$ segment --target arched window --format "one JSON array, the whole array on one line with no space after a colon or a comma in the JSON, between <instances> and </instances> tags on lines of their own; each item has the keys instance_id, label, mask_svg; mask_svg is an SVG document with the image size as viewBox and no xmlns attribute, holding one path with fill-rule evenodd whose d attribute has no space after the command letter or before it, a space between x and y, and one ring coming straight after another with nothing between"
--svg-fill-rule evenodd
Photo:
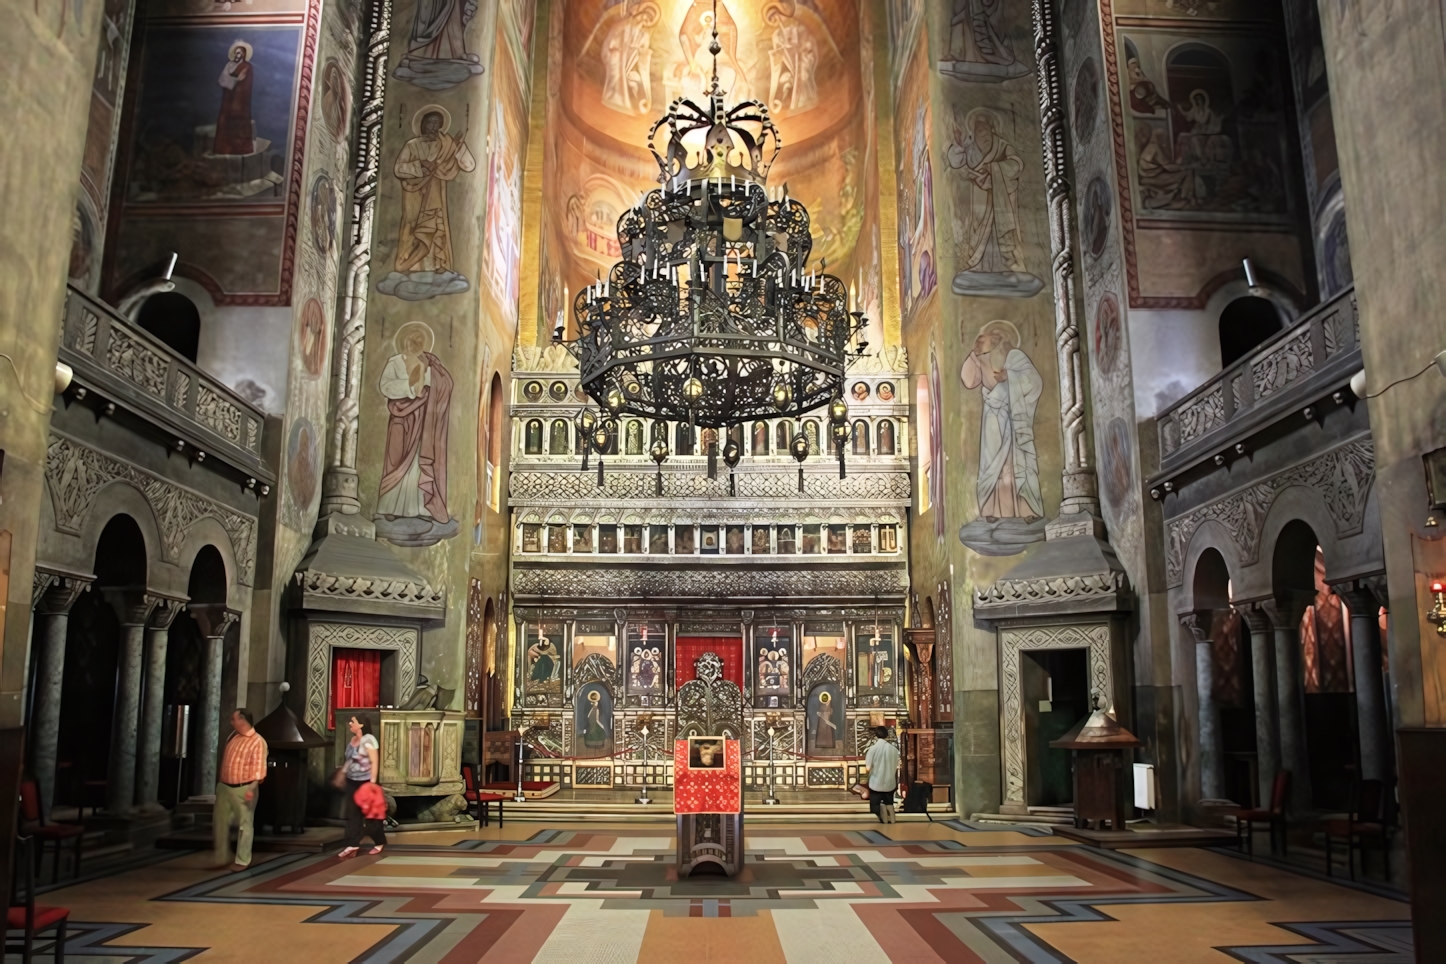
<instances>
[{"instance_id":1,"label":"arched window","mask_svg":"<svg viewBox=\"0 0 1446 964\"><path fill-rule=\"evenodd\" d=\"M790 423L786 421L779 421L775 427L775 450L781 454L788 453L790 444L792 439L792 432Z\"/></svg>"},{"instance_id":2,"label":"arched window","mask_svg":"<svg viewBox=\"0 0 1446 964\"><path fill-rule=\"evenodd\" d=\"M569 450L569 427L566 419L555 419L551 424L550 429L548 450L550 455L567 455Z\"/></svg>"},{"instance_id":3,"label":"arched window","mask_svg":"<svg viewBox=\"0 0 1446 964\"><path fill-rule=\"evenodd\" d=\"M880 421L877 427L876 450L877 454L891 456L896 454L895 432L893 420L884 419Z\"/></svg>"},{"instance_id":4,"label":"arched window","mask_svg":"<svg viewBox=\"0 0 1446 964\"><path fill-rule=\"evenodd\" d=\"M490 386L487 412L486 466L488 493L488 504L494 512L500 508L500 466L502 459L504 444L503 431L503 414L504 402L502 381L499 373L494 373Z\"/></svg>"},{"instance_id":5,"label":"arched window","mask_svg":"<svg viewBox=\"0 0 1446 964\"><path fill-rule=\"evenodd\" d=\"M626 425L625 454L630 455L643 455L643 428L641 420L628 420Z\"/></svg>"},{"instance_id":6,"label":"arched window","mask_svg":"<svg viewBox=\"0 0 1446 964\"><path fill-rule=\"evenodd\" d=\"M163 342L182 356L193 362L197 361L201 320L199 313L194 303L182 293L172 291L159 293L149 297L142 303L136 319L139 326Z\"/></svg>"},{"instance_id":7,"label":"arched window","mask_svg":"<svg viewBox=\"0 0 1446 964\"><path fill-rule=\"evenodd\" d=\"M667 422L662 420L657 420L652 423L650 432L649 445L650 451L652 445L660 441L667 445L668 439L668 431Z\"/></svg>"},{"instance_id":8,"label":"arched window","mask_svg":"<svg viewBox=\"0 0 1446 964\"><path fill-rule=\"evenodd\" d=\"M808 455L817 456L821 453L820 442L820 423L816 420L810 419L803 422L803 432L808 444Z\"/></svg>"},{"instance_id":9,"label":"arched window","mask_svg":"<svg viewBox=\"0 0 1446 964\"><path fill-rule=\"evenodd\" d=\"M677 422L676 434L675 455L695 455L695 429L686 422Z\"/></svg>"},{"instance_id":10,"label":"arched window","mask_svg":"<svg viewBox=\"0 0 1446 964\"><path fill-rule=\"evenodd\" d=\"M524 443L524 453L530 455L540 455L543 451L543 423L538 419L532 419L526 424Z\"/></svg>"},{"instance_id":11,"label":"arched window","mask_svg":"<svg viewBox=\"0 0 1446 964\"><path fill-rule=\"evenodd\" d=\"M1275 304L1265 297L1245 296L1231 301L1221 313L1219 321L1219 334L1221 350L1222 367L1227 367L1247 355L1254 349L1280 331L1282 327L1280 313Z\"/></svg>"},{"instance_id":12,"label":"arched window","mask_svg":"<svg viewBox=\"0 0 1446 964\"><path fill-rule=\"evenodd\" d=\"M769 451L769 431L768 424L764 421L757 421L753 423L751 434L751 455L756 456L767 456Z\"/></svg>"},{"instance_id":13,"label":"arched window","mask_svg":"<svg viewBox=\"0 0 1446 964\"><path fill-rule=\"evenodd\" d=\"M870 454L870 434L868 422L862 419L853 421L852 430L852 454L858 456L866 456Z\"/></svg>"}]
</instances>

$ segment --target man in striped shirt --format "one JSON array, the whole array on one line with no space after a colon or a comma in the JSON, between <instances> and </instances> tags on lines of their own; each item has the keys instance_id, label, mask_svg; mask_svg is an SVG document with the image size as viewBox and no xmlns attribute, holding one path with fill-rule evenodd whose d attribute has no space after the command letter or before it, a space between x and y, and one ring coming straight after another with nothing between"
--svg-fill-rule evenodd
<instances>
[{"instance_id":1,"label":"man in striped shirt","mask_svg":"<svg viewBox=\"0 0 1446 964\"><path fill-rule=\"evenodd\" d=\"M259 784L265 779L268 749L265 739L254 729L252 713L239 707L232 713L231 722L234 732L225 744L218 776L213 814L214 870L229 867L234 872L245 870L251 861L255 811ZM233 824L238 827L236 852L233 864L230 852L230 829Z\"/></svg>"}]
</instances>

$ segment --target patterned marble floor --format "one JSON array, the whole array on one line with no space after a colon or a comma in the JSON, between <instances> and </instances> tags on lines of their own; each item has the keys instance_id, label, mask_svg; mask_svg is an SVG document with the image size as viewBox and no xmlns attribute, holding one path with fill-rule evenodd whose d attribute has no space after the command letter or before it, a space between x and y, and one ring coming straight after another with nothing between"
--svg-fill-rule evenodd
<instances>
[{"instance_id":1,"label":"patterned marble floor","mask_svg":"<svg viewBox=\"0 0 1446 964\"><path fill-rule=\"evenodd\" d=\"M204 871L208 855L194 854L51 892L43 901L73 909L67 956L86 961L135 962L218 961L379 962L715 962L855 964L946 962L1108 962L1127 961L1388 964L1411 961L1409 907L1398 900L1223 853L1186 849L1111 853L1074 845L1039 830L983 830L951 821L872 828L811 823L748 828L746 870L734 879L676 877L669 826L592 824L547 828L526 824L462 833L400 835L378 859L278 855L235 875Z\"/></svg>"}]
</instances>

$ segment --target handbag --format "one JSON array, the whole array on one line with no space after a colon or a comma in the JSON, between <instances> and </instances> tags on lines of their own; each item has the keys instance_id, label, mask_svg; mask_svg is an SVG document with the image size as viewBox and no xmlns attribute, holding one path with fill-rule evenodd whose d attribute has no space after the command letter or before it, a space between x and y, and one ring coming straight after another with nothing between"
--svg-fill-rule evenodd
<instances>
[{"instance_id":1,"label":"handbag","mask_svg":"<svg viewBox=\"0 0 1446 964\"><path fill-rule=\"evenodd\" d=\"M338 790L342 790L346 789L347 781L345 769L345 765L337 767L330 779L331 785Z\"/></svg>"}]
</instances>

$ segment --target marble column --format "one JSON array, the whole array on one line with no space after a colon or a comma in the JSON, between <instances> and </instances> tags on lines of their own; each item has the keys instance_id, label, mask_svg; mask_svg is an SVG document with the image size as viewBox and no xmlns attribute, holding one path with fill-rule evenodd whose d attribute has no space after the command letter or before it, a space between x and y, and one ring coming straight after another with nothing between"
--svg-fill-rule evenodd
<instances>
[{"instance_id":1,"label":"marble column","mask_svg":"<svg viewBox=\"0 0 1446 964\"><path fill-rule=\"evenodd\" d=\"M1179 617L1187 645L1193 644L1197 677L1199 762L1201 778L1200 793L1202 800L1222 799L1224 791L1223 764L1223 748L1219 709L1213 698L1213 661L1212 644L1209 632L1212 616L1211 610L1183 614Z\"/></svg>"},{"instance_id":2,"label":"marble column","mask_svg":"<svg viewBox=\"0 0 1446 964\"><path fill-rule=\"evenodd\" d=\"M90 588L93 576L37 568L35 572L33 598L36 663L33 703L31 711L32 769L36 779L43 813L48 820L53 805L56 779L58 742L69 612L79 595Z\"/></svg>"},{"instance_id":3,"label":"marble column","mask_svg":"<svg viewBox=\"0 0 1446 964\"><path fill-rule=\"evenodd\" d=\"M1304 712L1303 676L1301 662L1300 623L1306 609L1314 601L1314 593L1287 592L1259 604L1272 622L1275 642L1275 673L1281 764L1290 774L1289 811L1293 814L1308 812L1313 805Z\"/></svg>"},{"instance_id":4,"label":"marble column","mask_svg":"<svg viewBox=\"0 0 1446 964\"><path fill-rule=\"evenodd\" d=\"M121 633L117 684L107 791L107 813L113 817L126 816L131 812L134 802L145 628L151 613L160 600L156 596L128 590L105 589L107 600L115 607L121 624Z\"/></svg>"},{"instance_id":5,"label":"marble column","mask_svg":"<svg viewBox=\"0 0 1446 964\"><path fill-rule=\"evenodd\" d=\"M164 810L159 801L159 786L161 746L164 706L164 685L166 672L169 628L184 605L184 599L162 598L152 614L146 633L146 660L140 743L141 753L138 780L137 802L141 810L154 813Z\"/></svg>"},{"instance_id":6,"label":"marble column","mask_svg":"<svg viewBox=\"0 0 1446 964\"><path fill-rule=\"evenodd\" d=\"M238 618L239 614L220 605L191 605L190 610L204 636L203 697L198 716L198 752L194 773L193 794L208 795L215 792L220 746L222 709L220 702L225 635Z\"/></svg>"},{"instance_id":7,"label":"marble column","mask_svg":"<svg viewBox=\"0 0 1446 964\"><path fill-rule=\"evenodd\" d=\"M1380 602L1370 588L1359 581L1349 585L1332 587L1350 609L1350 635L1357 707L1360 766L1360 778L1389 782L1393 771L1392 742L1387 718L1379 626Z\"/></svg>"},{"instance_id":8,"label":"marble column","mask_svg":"<svg viewBox=\"0 0 1446 964\"><path fill-rule=\"evenodd\" d=\"M1251 657L1256 730L1257 786L1259 806L1268 807L1275 773L1280 767L1280 757L1274 679L1274 636L1272 623L1266 614L1257 607L1246 605L1237 609L1251 633Z\"/></svg>"}]
</instances>

